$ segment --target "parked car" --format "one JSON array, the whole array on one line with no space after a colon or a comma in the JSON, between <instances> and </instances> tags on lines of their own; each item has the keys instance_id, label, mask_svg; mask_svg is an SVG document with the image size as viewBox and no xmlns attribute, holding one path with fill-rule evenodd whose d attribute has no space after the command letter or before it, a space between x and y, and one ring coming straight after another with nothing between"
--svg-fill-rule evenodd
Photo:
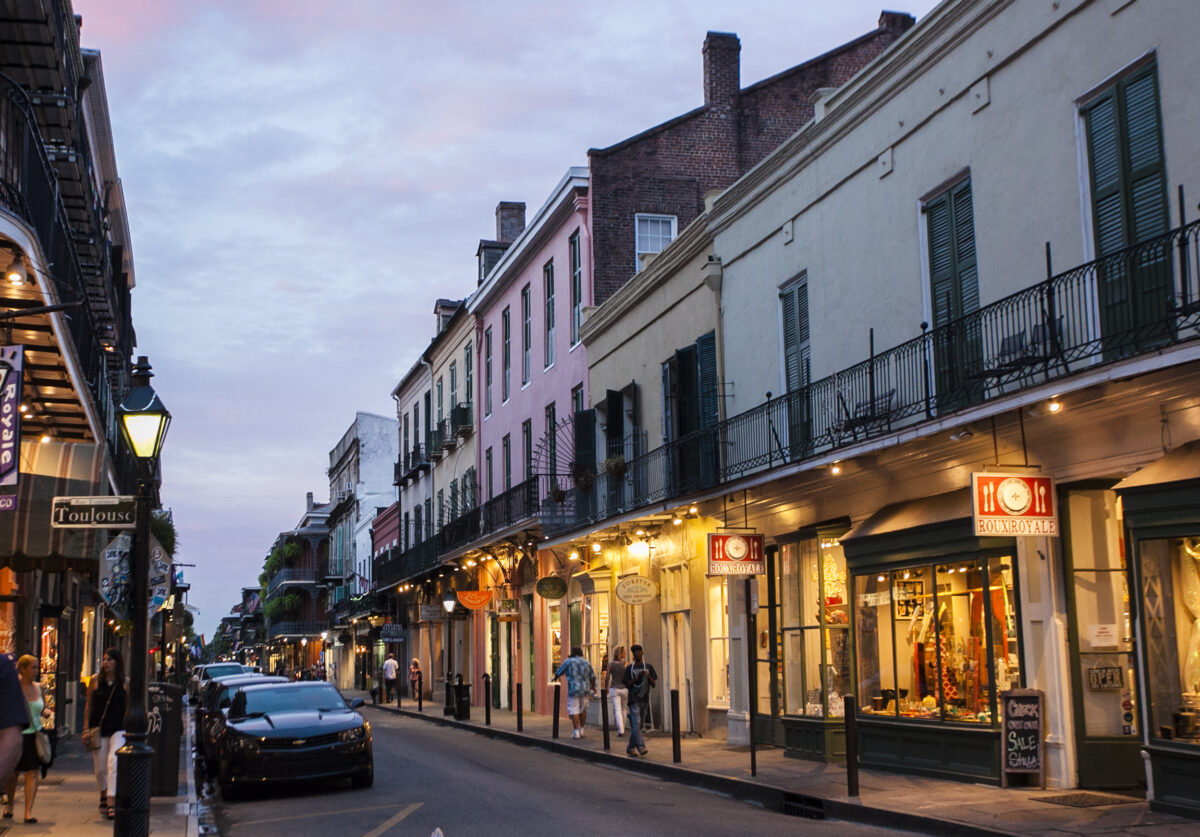
<instances>
[{"instance_id":1,"label":"parked car","mask_svg":"<svg viewBox=\"0 0 1200 837\"><path fill-rule=\"evenodd\" d=\"M215 718L215 744L218 760L217 778L223 795L230 797L242 788L302 780L349 777L355 787L370 787L373 783L373 751L370 724L354 710L363 704L361 698L348 702L332 684L316 680L285 683L249 683L237 687L227 713L221 719Z\"/></svg>"},{"instance_id":2,"label":"parked car","mask_svg":"<svg viewBox=\"0 0 1200 837\"><path fill-rule=\"evenodd\" d=\"M189 697L194 702L199 699L201 689L205 682L211 678L233 674L244 673L245 668L242 664L233 662L211 663L198 666L194 669L190 682Z\"/></svg>"},{"instance_id":3,"label":"parked car","mask_svg":"<svg viewBox=\"0 0 1200 837\"><path fill-rule=\"evenodd\" d=\"M196 746L211 768L216 762L216 753L211 735L213 724L220 720L222 713L227 710L238 687L255 683L274 682L287 682L287 678L268 676L251 672L243 672L236 674L211 678L205 683L194 709L195 735Z\"/></svg>"}]
</instances>

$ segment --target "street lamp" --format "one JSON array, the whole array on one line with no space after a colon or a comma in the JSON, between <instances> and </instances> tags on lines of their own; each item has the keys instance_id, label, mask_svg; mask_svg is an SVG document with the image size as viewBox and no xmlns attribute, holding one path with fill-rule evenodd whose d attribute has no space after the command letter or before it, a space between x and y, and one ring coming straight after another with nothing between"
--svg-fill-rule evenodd
<instances>
[{"instance_id":1,"label":"street lamp","mask_svg":"<svg viewBox=\"0 0 1200 837\"><path fill-rule=\"evenodd\" d=\"M131 558L131 611L132 627L129 678L129 698L125 727L126 744L117 752L117 794L115 802L114 834L141 837L149 833L150 783L154 750L146 743L147 733L146 692L148 641L148 594L150 518L156 491L158 457L172 417L149 383L152 373L148 358L140 355L132 375L133 387L118 409L122 435L137 464L137 490L135 510L135 528Z\"/></svg>"}]
</instances>

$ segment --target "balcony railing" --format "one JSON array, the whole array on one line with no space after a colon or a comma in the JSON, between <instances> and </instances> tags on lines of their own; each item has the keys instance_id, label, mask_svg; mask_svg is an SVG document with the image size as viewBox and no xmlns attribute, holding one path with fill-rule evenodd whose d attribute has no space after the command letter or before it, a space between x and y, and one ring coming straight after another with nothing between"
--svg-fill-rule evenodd
<instances>
[{"instance_id":1,"label":"balcony railing","mask_svg":"<svg viewBox=\"0 0 1200 837\"><path fill-rule=\"evenodd\" d=\"M442 550L439 538L429 538L411 547L407 550L391 549L384 555L374 560L373 577L375 589L385 588L438 566Z\"/></svg>"},{"instance_id":2,"label":"balcony railing","mask_svg":"<svg viewBox=\"0 0 1200 837\"><path fill-rule=\"evenodd\" d=\"M444 436L440 423L426 434L426 448L429 459L433 461L439 461L443 455L443 446Z\"/></svg>"},{"instance_id":3,"label":"balcony railing","mask_svg":"<svg viewBox=\"0 0 1200 837\"><path fill-rule=\"evenodd\" d=\"M988 401L1098 365L1151 352L1200 337L1200 267L1197 244L1199 221L1110 255L1068 270L832 375L632 459L620 473L600 473L582 485L563 475L544 478L559 501L544 507L539 516L544 531L554 535L589 526L639 508L711 489L755 472L803 460Z\"/></svg>"},{"instance_id":4,"label":"balcony railing","mask_svg":"<svg viewBox=\"0 0 1200 837\"><path fill-rule=\"evenodd\" d=\"M268 582L267 597L272 596L281 587L287 585L311 585L316 583L316 573L312 568L283 568L276 572Z\"/></svg>"},{"instance_id":5,"label":"balcony railing","mask_svg":"<svg viewBox=\"0 0 1200 837\"><path fill-rule=\"evenodd\" d=\"M326 623L322 621L312 620L302 621L281 621L270 624L267 630L267 636L271 639L294 636L307 637L319 636L322 630L326 630Z\"/></svg>"},{"instance_id":6,"label":"balcony railing","mask_svg":"<svg viewBox=\"0 0 1200 837\"><path fill-rule=\"evenodd\" d=\"M447 451L452 450L458 445L458 438L454 432L451 418L447 418L440 421L441 447Z\"/></svg>"},{"instance_id":7,"label":"balcony railing","mask_svg":"<svg viewBox=\"0 0 1200 837\"><path fill-rule=\"evenodd\" d=\"M430 470L430 461L426 453L427 447L417 444L405 452L401 470L402 480L416 479L422 472Z\"/></svg>"},{"instance_id":8,"label":"balcony railing","mask_svg":"<svg viewBox=\"0 0 1200 837\"><path fill-rule=\"evenodd\" d=\"M450 421L453 434L460 437L468 437L473 431L473 414L472 403L466 402L454 406L451 410L450 417Z\"/></svg>"}]
</instances>

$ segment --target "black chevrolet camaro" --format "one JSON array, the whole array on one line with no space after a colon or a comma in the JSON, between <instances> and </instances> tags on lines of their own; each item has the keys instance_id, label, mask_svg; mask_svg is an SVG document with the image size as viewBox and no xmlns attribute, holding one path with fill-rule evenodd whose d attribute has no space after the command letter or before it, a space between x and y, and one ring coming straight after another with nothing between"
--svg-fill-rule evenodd
<instances>
[{"instance_id":1,"label":"black chevrolet camaro","mask_svg":"<svg viewBox=\"0 0 1200 837\"><path fill-rule=\"evenodd\" d=\"M218 780L223 794L228 796L242 788L304 780L349 777L356 787L370 787L373 782L373 757L370 724L354 710L362 700L348 703L330 682L246 683L234 695L227 715L217 722Z\"/></svg>"}]
</instances>

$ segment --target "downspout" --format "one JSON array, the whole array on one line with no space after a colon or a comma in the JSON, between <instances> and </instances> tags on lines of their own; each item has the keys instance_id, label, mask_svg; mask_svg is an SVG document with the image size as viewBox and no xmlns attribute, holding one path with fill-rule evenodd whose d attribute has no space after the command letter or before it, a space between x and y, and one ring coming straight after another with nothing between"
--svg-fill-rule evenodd
<instances>
[{"instance_id":1,"label":"downspout","mask_svg":"<svg viewBox=\"0 0 1200 837\"><path fill-rule=\"evenodd\" d=\"M718 421L724 421L726 410L723 394L725 378L724 369L723 320L722 296L723 270L720 257L710 253L706 264L702 266L701 270L704 283L713 294L715 321L715 333L718 391Z\"/></svg>"}]
</instances>

